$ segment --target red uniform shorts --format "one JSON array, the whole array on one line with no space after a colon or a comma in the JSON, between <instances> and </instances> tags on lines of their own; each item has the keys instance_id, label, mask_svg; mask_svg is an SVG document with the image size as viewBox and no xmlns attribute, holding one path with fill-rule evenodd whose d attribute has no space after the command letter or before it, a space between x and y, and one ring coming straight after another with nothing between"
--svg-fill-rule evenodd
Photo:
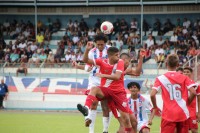
<instances>
[{"instance_id":1,"label":"red uniform shorts","mask_svg":"<svg viewBox=\"0 0 200 133\"><path fill-rule=\"evenodd\" d=\"M198 129L198 125L196 117L190 117L188 120L189 125L189 129Z\"/></svg>"},{"instance_id":2,"label":"red uniform shorts","mask_svg":"<svg viewBox=\"0 0 200 133\"><path fill-rule=\"evenodd\" d=\"M180 122L174 122L168 121L164 119L162 119L161 122L161 132L159 133L174 133L175 129L177 129L177 133L188 133L189 131L189 129L188 120Z\"/></svg>"},{"instance_id":3,"label":"red uniform shorts","mask_svg":"<svg viewBox=\"0 0 200 133\"><path fill-rule=\"evenodd\" d=\"M117 92L119 93L114 92L108 87L109 88L103 87L99 87L103 93L104 94L104 98L107 99L109 108L110 108L113 113L115 117L119 117L119 115L117 111L118 110L123 111L121 112L131 113L131 111L128 105L128 100L126 96L126 92L125 91L123 92Z\"/></svg>"}]
</instances>

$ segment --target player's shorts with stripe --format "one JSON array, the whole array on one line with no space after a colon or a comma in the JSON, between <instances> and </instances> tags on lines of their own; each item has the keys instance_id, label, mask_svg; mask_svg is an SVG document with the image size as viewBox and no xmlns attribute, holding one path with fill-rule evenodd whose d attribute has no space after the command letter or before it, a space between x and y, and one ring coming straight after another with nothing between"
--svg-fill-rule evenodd
<instances>
[{"instance_id":1,"label":"player's shorts with stripe","mask_svg":"<svg viewBox=\"0 0 200 133\"><path fill-rule=\"evenodd\" d=\"M189 125L189 129L198 129L198 127L197 118L195 117L190 117L188 120Z\"/></svg>"}]
</instances>

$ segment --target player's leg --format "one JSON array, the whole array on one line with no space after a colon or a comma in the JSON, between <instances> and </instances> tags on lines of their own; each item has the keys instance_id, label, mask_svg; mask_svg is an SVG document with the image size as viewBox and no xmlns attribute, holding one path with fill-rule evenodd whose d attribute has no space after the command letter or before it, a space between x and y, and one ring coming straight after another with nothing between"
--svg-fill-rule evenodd
<instances>
[{"instance_id":1,"label":"player's leg","mask_svg":"<svg viewBox=\"0 0 200 133\"><path fill-rule=\"evenodd\" d=\"M4 96L2 95L0 95L0 109L3 108L3 102Z\"/></svg>"},{"instance_id":2,"label":"player's leg","mask_svg":"<svg viewBox=\"0 0 200 133\"><path fill-rule=\"evenodd\" d=\"M111 116L110 112L106 98L105 100L103 100L102 99L101 104L103 115L103 131L104 133L108 132L108 130L110 122L110 117L111 119L110 114Z\"/></svg>"},{"instance_id":3,"label":"player's leg","mask_svg":"<svg viewBox=\"0 0 200 133\"><path fill-rule=\"evenodd\" d=\"M189 122L187 119L186 121L180 122L177 123L177 133L188 133L189 131Z\"/></svg>"},{"instance_id":4,"label":"player's leg","mask_svg":"<svg viewBox=\"0 0 200 133\"><path fill-rule=\"evenodd\" d=\"M85 101L85 106L81 105L82 104L77 104L77 107L80 112L85 116L89 115L88 114L88 111L91 107L93 103L94 102L99 100L95 97L101 98L100 99L104 97L104 95L102 91L100 91L102 90L98 88L100 87L92 87Z\"/></svg>"},{"instance_id":5,"label":"player's leg","mask_svg":"<svg viewBox=\"0 0 200 133\"><path fill-rule=\"evenodd\" d=\"M125 129L125 133L132 133L133 132L131 123L130 119L129 114L120 110L119 111L120 115Z\"/></svg>"},{"instance_id":6,"label":"player's leg","mask_svg":"<svg viewBox=\"0 0 200 133\"><path fill-rule=\"evenodd\" d=\"M132 112L131 114L129 114L130 119L133 131L136 133L137 131L137 127L138 123L137 120L133 114Z\"/></svg>"},{"instance_id":7,"label":"player's leg","mask_svg":"<svg viewBox=\"0 0 200 133\"><path fill-rule=\"evenodd\" d=\"M117 119L119 123L119 128L117 132L118 133L124 133L125 132L122 119L123 118L119 117Z\"/></svg>"},{"instance_id":8,"label":"player's leg","mask_svg":"<svg viewBox=\"0 0 200 133\"><path fill-rule=\"evenodd\" d=\"M161 132L159 133L174 133L176 128L177 123L175 122L170 122L164 119L162 119L161 122ZM177 133L178 133L178 132L177 131Z\"/></svg>"}]
</instances>

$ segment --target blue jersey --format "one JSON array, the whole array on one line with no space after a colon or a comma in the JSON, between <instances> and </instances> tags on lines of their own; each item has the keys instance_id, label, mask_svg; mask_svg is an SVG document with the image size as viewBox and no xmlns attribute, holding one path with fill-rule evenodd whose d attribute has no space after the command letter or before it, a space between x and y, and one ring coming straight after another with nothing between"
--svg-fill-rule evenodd
<instances>
[{"instance_id":1,"label":"blue jersey","mask_svg":"<svg viewBox=\"0 0 200 133\"><path fill-rule=\"evenodd\" d=\"M6 84L0 84L0 95L4 95L8 92L8 88Z\"/></svg>"}]
</instances>

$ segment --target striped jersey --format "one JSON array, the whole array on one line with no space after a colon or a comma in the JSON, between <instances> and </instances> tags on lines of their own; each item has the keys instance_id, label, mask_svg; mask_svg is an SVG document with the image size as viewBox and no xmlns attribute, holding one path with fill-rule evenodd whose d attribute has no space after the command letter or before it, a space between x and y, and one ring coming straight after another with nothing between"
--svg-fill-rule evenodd
<instances>
[{"instance_id":1,"label":"striped jersey","mask_svg":"<svg viewBox=\"0 0 200 133\"><path fill-rule=\"evenodd\" d=\"M189 111L186 101L187 103L188 95L188 89L196 85L186 76L174 71L169 71L163 75L157 77L155 81L154 86L152 89L156 89L157 91L161 89L162 91L163 107L162 114L162 118L168 121L175 122L185 121L185 120L189 118L190 114L189 115Z\"/></svg>"}]
</instances>

